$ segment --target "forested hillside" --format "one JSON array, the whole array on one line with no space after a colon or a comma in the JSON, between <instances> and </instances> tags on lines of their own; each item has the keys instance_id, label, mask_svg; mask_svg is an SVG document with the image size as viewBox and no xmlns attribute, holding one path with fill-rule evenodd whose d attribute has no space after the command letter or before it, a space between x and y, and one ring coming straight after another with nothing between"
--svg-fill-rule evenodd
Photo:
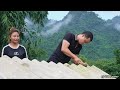
<instances>
[{"instance_id":1,"label":"forested hillside","mask_svg":"<svg viewBox=\"0 0 120 90\"><path fill-rule=\"evenodd\" d=\"M96 14L94 12L80 11L70 11L64 18L63 20L59 21L48 20L47 24L46 25L43 29L41 33L42 35L42 44L40 45L46 52L47 53L46 56L43 56L42 59L48 59L49 57L56 48L59 43L62 39L66 32L71 32L75 34L78 34L83 32L84 31L89 31L93 32L94 36L94 38L92 42L83 46L83 48L80 53L86 57L87 58L92 60L103 59L110 59L114 57L113 51L116 49L120 48L120 33L118 29L119 29L119 25L120 17L118 16L115 17L111 20L106 21L102 19Z\"/></svg>"}]
</instances>

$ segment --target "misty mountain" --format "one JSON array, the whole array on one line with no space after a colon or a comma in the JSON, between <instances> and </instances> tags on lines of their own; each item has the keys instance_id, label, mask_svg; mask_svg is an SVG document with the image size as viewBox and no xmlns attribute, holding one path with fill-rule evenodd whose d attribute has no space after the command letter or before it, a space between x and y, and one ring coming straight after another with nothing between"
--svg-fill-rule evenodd
<instances>
[{"instance_id":1,"label":"misty mountain","mask_svg":"<svg viewBox=\"0 0 120 90\"><path fill-rule=\"evenodd\" d=\"M112 26L113 27L117 30L120 31L120 16L117 16L115 17L111 20L107 20L106 26L107 25L108 26Z\"/></svg>"},{"instance_id":2,"label":"misty mountain","mask_svg":"<svg viewBox=\"0 0 120 90\"><path fill-rule=\"evenodd\" d=\"M110 20L105 21L99 17L98 16L98 15L93 12L81 11L70 11L61 21L57 21L47 20L49 21L45 23L45 27L43 28L41 33L42 37L42 44L39 46L42 48L47 52L47 56L43 57L43 59L48 59L50 55L51 55L58 45L64 36L66 32L71 32L75 34L79 34L83 32L84 31L89 31L93 32L94 36L94 38L92 42L87 45L83 45L83 49L81 50L80 54L84 55L86 58L91 59L97 60L98 59L109 59L114 58L114 56L113 51L118 48L120 48L120 32L118 31L120 27L120 22L119 24L120 18L120 16L117 16Z\"/></svg>"},{"instance_id":3,"label":"misty mountain","mask_svg":"<svg viewBox=\"0 0 120 90\"><path fill-rule=\"evenodd\" d=\"M73 17L71 17L73 16L69 14L67 17L60 21L50 20L49 19L47 23L46 23L44 28L43 28L41 33L42 35L47 37L49 35L53 35L53 34L58 32L61 28L63 26L67 26L71 21Z\"/></svg>"}]
</instances>

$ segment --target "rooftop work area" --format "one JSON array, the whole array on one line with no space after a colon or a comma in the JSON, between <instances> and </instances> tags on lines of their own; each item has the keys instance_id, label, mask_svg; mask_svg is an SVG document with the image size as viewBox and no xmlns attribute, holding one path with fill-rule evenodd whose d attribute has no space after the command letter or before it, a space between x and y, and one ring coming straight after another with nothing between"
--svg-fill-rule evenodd
<instances>
[{"instance_id":1,"label":"rooftop work area","mask_svg":"<svg viewBox=\"0 0 120 90\"><path fill-rule=\"evenodd\" d=\"M56 64L52 62L49 62L49 63L43 60L44 61L39 61L35 59L31 60L30 60L26 58L22 59L22 60L17 57L10 58L6 56L2 56L4 57L0 57L0 79L116 79L114 78L113 78L108 74L97 67L93 65L91 66L83 67L85 66L72 64L71 65L66 63L67 64L64 64L60 63Z\"/></svg>"}]
</instances>

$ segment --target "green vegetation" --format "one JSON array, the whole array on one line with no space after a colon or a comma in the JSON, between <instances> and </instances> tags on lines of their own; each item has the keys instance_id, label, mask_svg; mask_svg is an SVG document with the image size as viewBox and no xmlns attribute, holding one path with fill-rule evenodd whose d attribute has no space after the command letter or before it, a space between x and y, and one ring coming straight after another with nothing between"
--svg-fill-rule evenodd
<instances>
[{"instance_id":1,"label":"green vegetation","mask_svg":"<svg viewBox=\"0 0 120 90\"><path fill-rule=\"evenodd\" d=\"M61 26L61 27L57 32L52 35L48 34L47 37L42 37L42 41L41 39L42 45L41 43L40 47L43 47L47 54L48 55L40 57L46 61L57 47L59 43L62 39L66 32L71 32L75 34L78 34L83 32L84 31L88 31L86 30L93 32L94 36L94 38L92 42L87 45L84 45L83 48L80 53L80 57L90 65L94 65L113 76L120 76L120 71L119 66L120 68L119 60L120 62L120 57L117 55L120 55L119 53L118 53L115 55L114 51L118 48L120 48L120 32L117 27L117 29L115 28L116 24L118 24L120 20L120 16L117 16L115 17L111 20L105 21L98 17L98 15L92 12L80 11L70 11L67 16L66 15L62 21L59 21L55 23L55 24L45 28L42 30L47 30L45 31L52 29L52 27L58 25L56 24L61 23L70 15L72 15L73 16L71 22L70 22L66 25ZM71 61L68 63L72 63ZM116 51L118 52L120 51Z\"/></svg>"},{"instance_id":2,"label":"green vegetation","mask_svg":"<svg viewBox=\"0 0 120 90\"><path fill-rule=\"evenodd\" d=\"M84 55L88 59L94 60L103 59L110 59L114 57L114 53L113 52L116 48L120 48L120 31L119 31L113 26L118 23L119 23L120 18L116 19L116 17L111 20L107 21L105 21L98 17L94 12L78 11L70 11L67 16L66 15L62 21L58 21L54 24L48 27L42 29L46 31L52 29L53 25L54 26L58 27L57 26L58 23L61 23L68 18L69 15L72 15L72 20L66 25L63 23L63 24L58 31L59 32L54 33L53 35L49 34L45 37L43 36L41 39L42 44L39 46L42 47L46 51L47 55L40 58L47 60L46 59L50 58L49 57L57 47L60 42L64 36L66 32L71 32L75 34L79 34L83 32L84 31L89 31L93 32L94 36L93 41L90 43L86 45L83 45L83 48L80 53Z\"/></svg>"},{"instance_id":3,"label":"green vegetation","mask_svg":"<svg viewBox=\"0 0 120 90\"><path fill-rule=\"evenodd\" d=\"M46 11L0 11L0 50L2 50L3 46L7 44L8 44L8 39L7 41L8 37L9 30L11 27L15 27L20 30L21 34L21 43L22 41L21 45L22 44L27 48L28 54L28 55L30 59L34 57L34 58L40 56L42 51L40 48L36 50L36 48L35 50L37 44L37 47L39 43L40 45L40 40L35 39L35 40L31 38L35 36L37 36L31 32L30 31L30 30L26 28L26 24L25 19L27 17L31 19L34 24L37 24L43 26L44 22L43 24L44 19L47 17L48 12ZM27 36L24 34L27 33Z\"/></svg>"},{"instance_id":4,"label":"green vegetation","mask_svg":"<svg viewBox=\"0 0 120 90\"><path fill-rule=\"evenodd\" d=\"M75 34L79 34L83 32L84 31L89 31L93 32L94 36L93 41L87 45L84 45L83 48L80 53L79 57L90 65L94 65L113 76L120 76L120 68L119 70L120 64L120 27L119 29L120 16L115 17L111 20L106 21L98 17L98 15L93 12L81 11L70 11L67 16L65 16L63 20L59 21L55 21L55 23L48 26L44 26L52 20L47 20L47 16L48 12L46 11L1 11L0 14L0 50L2 50L2 47L7 44L7 40L8 36L9 28L13 26L17 28L21 31L21 44L23 44L26 48L28 53L29 59L47 60L53 52L55 50L62 39L67 32L71 32ZM52 29L53 25L57 27L53 29L57 31L55 33L44 36L41 35L41 31L45 31L45 35L47 31ZM67 22L67 18L68 18L70 14L72 16L72 20L68 23L66 25L65 19ZM32 20L32 24L26 24L25 22L25 18L28 18L31 22ZM56 29L61 25L61 26L58 31Z\"/></svg>"},{"instance_id":5,"label":"green vegetation","mask_svg":"<svg viewBox=\"0 0 120 90\"><path fill-rule=\"evenodd\" d=\"M117 80L118 79L120 79L120 68L119 70L120 64L116 63L117 60L114 58L110 60L106 59L100 59L95 61L86 59L83 55L81 56L80 54L80 57L83 61L88 63L90 66L95 65L96 66L102 70L106 72L112 76L118 76ZM119 55L120 55L120 54L119 53Z\"/></svg>"},{"instance_id":6,"label":"green vegetation","mask_svg":"<svg viewBox=\"0 0 120 90\"><path fill-rule=\"evenodd\" d=\"M114 55L116 56L116 63L119 64L120 64L120 49L118 49L114 51Z\"/></svg>"}]
</instances>

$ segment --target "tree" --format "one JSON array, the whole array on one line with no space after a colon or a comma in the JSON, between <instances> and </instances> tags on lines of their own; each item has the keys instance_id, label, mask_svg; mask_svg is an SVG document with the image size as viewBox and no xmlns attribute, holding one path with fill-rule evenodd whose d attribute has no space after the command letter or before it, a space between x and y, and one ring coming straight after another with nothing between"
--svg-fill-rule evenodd
<instances>
[{"instance_id":1,"label":"tree","mask_svg":"<svg viewBox=\"0 0 120 90\"><path fill-rule=\"evenodd\" d=\"M48 12L46 11L0 11L0 50L1 50L3 46L7 44L7 41L9 30L12 26L15 27L20 30L21 34L21 38L25 37L24 36L22 32L24 32L26 29L24 27L26 23L25 22L25 18L28 17L35 23L33 24L39 24L43 26L43 22L45 18L46 17L47 17Z\"/></svg>"},{"instance_id":2,"label":"tree","mask_svg":"<svg viewBox=\"0 0 120 90\"><path fill-rule=\"evenodd\" d=\"M114 49L114 54L116 57L116 63L119 64L120 64L120 49L116 49L115 51Z\"/></svg>"}]
</instances>

